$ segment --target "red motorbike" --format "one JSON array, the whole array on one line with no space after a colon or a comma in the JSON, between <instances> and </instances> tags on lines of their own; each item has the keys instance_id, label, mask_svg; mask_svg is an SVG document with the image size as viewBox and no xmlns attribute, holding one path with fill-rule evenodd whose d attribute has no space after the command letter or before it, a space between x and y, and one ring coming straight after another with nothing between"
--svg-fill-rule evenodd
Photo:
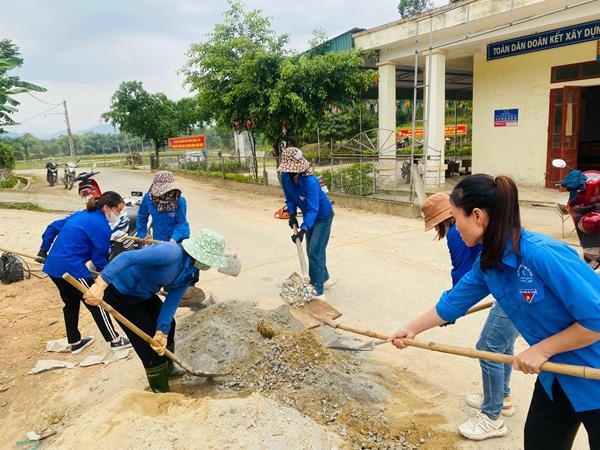
<instances>
[{"instance_id":1,"label":"red motorbike","mask_svg":"<svg viewBox=\"0 0 600 450\"><path fill-rule=\"evenodd\" d=\"M554 167L570 169L569 173L558 183L569 192L569 199L567 203L567 208L573 221L583 252L584 260L594 269L598 269L600 265L600 171L593 170L581 171L568 167L563 159L556 159L551 162Z\"/></svg>"}]
</instances>

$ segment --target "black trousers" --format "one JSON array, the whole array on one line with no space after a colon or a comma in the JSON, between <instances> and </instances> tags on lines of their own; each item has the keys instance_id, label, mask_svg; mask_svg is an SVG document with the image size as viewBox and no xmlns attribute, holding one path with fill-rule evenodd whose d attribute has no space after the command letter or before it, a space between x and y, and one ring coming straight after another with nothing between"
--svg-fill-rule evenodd
<instances>
[{"instance_id":1,"label":"black trousers","mask_svg":"<svg viewBox=\"0 0 600 450\"><path fill-rule=\"evenodd\" d=\"M149 298L144 298L122 294L111 283L104 292L104 300L139 328L151 337L153 337L156 331L157 321L162 305L161 299L155 294ZM120 324L127 335L136 353L141 360L144 367L149 368L157 367L167 361L166 356L160 356L151 348L149 344L124 325ZM168 336L168 344L174 344L174 337L176 324L173 318Z\"/></svg>"},{"instance_id":2,"label":"black trousers","mask_svg":"<svg viewBox=\"0 0 600 450\"><path fill-rule=\"evenodd\" d=\"M83 300L83 294L63 279L56 277L50 277L57 287L64 305L63 312L68 342L72 344L77 342L82 338L78 328L80 305L83 302L91 314L105 341L111 341L119 337L119 333L115 329L108 313L99 307L86 304ZM95 279L91 278L81 278L78 280L88 288L93 284Z\"/></svg>"},{"instance_id":3,"label":"black trousers","mask_svg":"<svg viewBox=\"0 0 600 450\"><path fill-rule=\"evenodd\" d=\"M553 384L552 389L554 401L550 400L538 378L536 383L525 425L525 450L567 450L571 448L579 427L583 423L588 435L590 450L600 450L600 409L591 410L582 412L575 412L572 405L556 378Z\"/></svg>"}]
</instances>

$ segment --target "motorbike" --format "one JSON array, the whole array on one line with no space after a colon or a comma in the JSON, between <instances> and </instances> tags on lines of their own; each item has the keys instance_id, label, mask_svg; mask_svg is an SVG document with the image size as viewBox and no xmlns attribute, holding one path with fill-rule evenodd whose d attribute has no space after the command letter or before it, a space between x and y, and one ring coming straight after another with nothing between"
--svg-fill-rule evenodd
<instances>
[{"instance_id":1,"label":"motorbike","mask_svg":"<svg viewBox=\"0 0 600 450\"><path fill-rule=\"evenodd\" d=\"M73 181L79 181L78 188L78 192L85 204L91 197L96 197L101 195L101 191L99 186L97 182L93 178L93 176L99 173L100 171L96 172L93 167L90 172L81 172L75 177Z\"/></svg>"},{"instance_id":2,"label":"motorbike","mask_svg":"<svg viewBox=\"0 0 600 450\"><path fill-rule=\"evenodd\" d=\"M569 192L569 199L567 203L567 208L573 221L583 252L583 259L595 270L600 268L600 171L592 170L581 171L567 166L566 162L561 159L555 159L551 162L554 167L562 169L566 168L570 170L563 180L556 182Z\"/></svg>"},{"instance_id":3,"label":"motorbike","mask_svg":"<svg viewBox=\"0 0 600 450\"><path fill-rule=\"evenodd\" d=\"M50 161L46 163L46 167L47 171L46 177L47 181L50 186L54 186L57 182L58 178L58 166L54 161Z\"/></svg>"},{"instance_id":4,"label":"motorbike","mask_svg":"<svg viewBox=\"0 0 600 450\"><path fill-rule=\"evenodd\" d=\"M63 178L65 189L72 190L76 176L77 162L73 163L74 162L65 163L64 172L64 180Z\"/></svg>"}]
</instances>

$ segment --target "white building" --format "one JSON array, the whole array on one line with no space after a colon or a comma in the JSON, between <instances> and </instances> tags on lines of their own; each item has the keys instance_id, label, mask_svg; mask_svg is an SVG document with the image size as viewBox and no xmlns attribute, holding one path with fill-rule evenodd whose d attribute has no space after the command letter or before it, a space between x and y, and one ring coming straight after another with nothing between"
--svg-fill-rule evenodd
<instances>
[{"instance_id":1,"label":"white building","mask_svg":"<svg viewBox=\"0 0 600 450\"><path fill-rule=\"evenodd\" d=\"M353 35L356 48L375 49L379 54L379 129L395 129L397 71L416 66L425 90L426 117L425 128L427 149L430 180L443 181L444 142L444 109L447 87L453 82L448 73L472 75L473 109L473 139L472 172L511 175L518 183L550 187L562 175L549 164L553 158L562 157L570 166L585 169L600 169L600 1L546 0L467 0L406 20L400 20Z\"/></svg>"}]
</instances>

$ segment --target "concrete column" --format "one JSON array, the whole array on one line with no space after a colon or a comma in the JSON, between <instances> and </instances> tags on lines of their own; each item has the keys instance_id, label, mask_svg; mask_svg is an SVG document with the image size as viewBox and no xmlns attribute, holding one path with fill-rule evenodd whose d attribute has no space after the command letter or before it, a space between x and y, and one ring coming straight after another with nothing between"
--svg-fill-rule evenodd
<instances>
[{"instance_id":1,"label":"concrete column","mask_svg":"<svg viewBox=\"0 0 600 450\"><path fill-rule=\"evenodd\" d=\"M445 121L445 52L439 50L435 50L426 56L426 66L425 79L428 86L425 91L425 142L427 159L425 165L425 170L424 181L426 185L438 185L445 182L445 170L444 159L445 137L444 133Z\"/></svg>"},{"instance_id":2,"label":"concrete column","mask_svg":"<svg viewBox=\"0 0 600 450\"><path fill-rule=\"evenodd\" d=\"M395 157L395 134L391 137L389 130L395 131L396 127L396 86L395 65L389 61L378 65L379 74L378 95L378 113L379 127L382 131L379 132L378 139L378 148L381 156L390 157Z\"/></svg>"}]
</instances>

